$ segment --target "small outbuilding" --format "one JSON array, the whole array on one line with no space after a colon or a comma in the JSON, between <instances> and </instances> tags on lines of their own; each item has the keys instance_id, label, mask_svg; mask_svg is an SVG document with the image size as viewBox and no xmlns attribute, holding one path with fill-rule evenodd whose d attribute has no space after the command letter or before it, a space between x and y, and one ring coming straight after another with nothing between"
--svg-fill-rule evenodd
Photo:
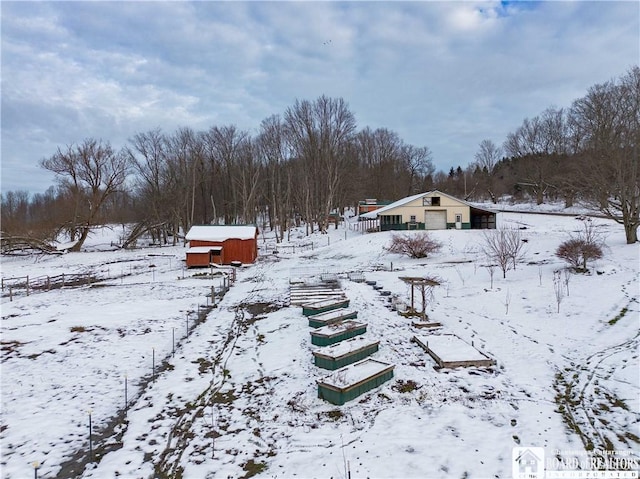
<instances>
[{"instance_id":1,"label":"small outbuilding","mask_svg":"<svg viewBox=\"0 0 640 479\"><path fill-rule=\"evenodd\" d=\"M376 199L367 199L359 201L357 214L360 216L362 215L389 205L392 201L380 201Z\"/></svg>"},{"instance_id":2,"label":"small outbuilding","mask_svg":"<svg viewBox=\"0 0 640 479\"><path fill-rule=\"evenodd\" d=\"M258 229L255 225L204 225L200 226L193 226L186 235L186 239L189 243L189 248L186 253L186 261L187 267L207 267L211 264L221 265L236 262L247 264L254 263L258 255L258 247L257 243Z\"/></svg>"},{"instance_id":3,"label":"small outbuilding","mask_svg":"<svg viewBox=\"0 0 640 479\"><path fill-rule=\"evenodd\" d=\"M361 219L379 220L379 231L400 230L429 230L452 229L496 229L496 212L475 206L467 202L437 190L428 192L419 194L404 198L388 205L365 214L361 215Z\"/></svg>"}]
</instances>

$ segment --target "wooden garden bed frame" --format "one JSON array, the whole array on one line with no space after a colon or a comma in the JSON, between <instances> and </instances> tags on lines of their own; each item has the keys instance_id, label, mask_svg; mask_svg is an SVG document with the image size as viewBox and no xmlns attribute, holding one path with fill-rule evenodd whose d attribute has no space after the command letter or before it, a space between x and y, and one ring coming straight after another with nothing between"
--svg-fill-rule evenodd
<instances>
[{"instance_id":1,"label":"wooden garden bed frame","mask_svg":"<svg viewBox=\"0 0 640 479\"><path fill-rule=\"evenodd\" d=\"M452 334L439 335L435 334L434 335L414 336L412 340L425 350L436 362L439 368L474 367L489 367L495 365L495 361L466 342L457 336Z\"/></svg>"}]
</instances>

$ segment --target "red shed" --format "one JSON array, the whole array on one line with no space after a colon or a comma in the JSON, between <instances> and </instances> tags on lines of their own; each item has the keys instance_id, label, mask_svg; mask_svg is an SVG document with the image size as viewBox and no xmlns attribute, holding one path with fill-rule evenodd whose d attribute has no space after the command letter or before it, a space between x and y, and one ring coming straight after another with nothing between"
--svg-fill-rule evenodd
<instances>
[{"instance_id":1,"label":"red shed","mask_svg":"<svg viewBox=\"0 0 640 479\"><path fill-rule=\"evenodd\" d=\"M208 266L212 263L219 264L229 264L235 261L243 263L252 263L256 260L258 248L257 244L258 228L253 225L206 225L202 226L193 226L185 236L189 243L189 248L186 253L186 262L188 267Z\"/></svg>"}]
</instances>

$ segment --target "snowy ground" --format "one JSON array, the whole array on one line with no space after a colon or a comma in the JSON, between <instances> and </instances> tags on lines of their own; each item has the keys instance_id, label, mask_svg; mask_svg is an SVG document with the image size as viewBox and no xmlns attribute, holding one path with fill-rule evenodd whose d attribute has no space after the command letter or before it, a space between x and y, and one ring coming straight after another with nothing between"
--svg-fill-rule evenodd
<instances>
[{"instance_id":1,"label":"snowy ground","mask_svg":"<svg viewBox=\"0 0 640 479\"><path fill-rule=\"evenodd\" d=\"M588 275L572 275L558 314L552 273L565 266L552 254L560 242L582 226L574 217L499 213L498 224L520 228L528 246L524 260L503 279L497 271L492 285L481 250L482 231L436 231L432 235L444 245L441 252L427 259L413 260L385 253L390 233L362 234L342 226L326 235L296 236L294 243L314 242L313 250L265 255L254 265L238 270L237 281L209 314L211 288L220 289L223 280L197 277L198 270L183 270L183 246L106 252L115 233L105 230L92 237L88 252L42 257L2 257L2 277L91 273L100 280L91 284L40 291L2 291L2 416L0 426L2 479L31 477L36 462L39 477L128 478L173 477L346 477L399 477L511 477L513 446L545 447L546 456L566 459L579 455L586 445L637 454L640 448L639 297L639 245L626 245L621 225L602 219L595 220L607 243L605 254ZM302 271L339 273L343 290L368 327L367 337L380 340L380 350L371 357L396 365L393 380L339 408L317 398L316 380L329 373L314 366L308 324L299 306L288 306L289 277ZM444 325L439 332L413 328L410 320L389 309L389 300L369 285L345 279L349 272L359 272L391 292L391 299L409 301L409 288L397 277L427 275L443 279L428 310L429 318ZM411 340L414 334L456 333L498 363L493 369L471 368L435 371L433 360ZM90 455L89 416L93 425Z\"/></svg>"}]
</instances>

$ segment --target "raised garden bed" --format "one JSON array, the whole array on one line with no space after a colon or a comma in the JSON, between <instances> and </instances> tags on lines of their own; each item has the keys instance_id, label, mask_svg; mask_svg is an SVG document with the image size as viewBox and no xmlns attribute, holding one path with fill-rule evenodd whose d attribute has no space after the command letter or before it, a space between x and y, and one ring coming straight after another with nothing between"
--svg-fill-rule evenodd
<instances>
[{"instance_id":1,"label":"raised garden bed","mask_svg":"<svg viewBox=\"0 0 640 479\"><path fill-rule=\"evenodd\" d=\"M412 322L411 325L416 328L421 329L426 329L439 328L443 325L439 322L434 322L436 321L432 322Z\"/></svg>"},{"instance_id":2,"label":"raised garden bed","mask_svg":"<svg viewBox=\"0 0 640 479\"><path fill-rule=\"evenodd\" d=\"M351 310L344 308L339 308L328 312L308 316L309 326L314 328L318 328L337 322L344 320L357 318L357 311Z\"/></svg>"},{"instance_id":3,"label":"raised garden bed","mask_svg":"<svg viewBox=\"0 0 640 479\"><path fill-rule=\"evenodd\" d=\"M303 315L309 316L341 308L345 308L349 306L349 299L344 297L340 299L332 298L304 304L302 305L303 311Z\"/></svg>"},{"instance_id":4,"label":"raised garden bed","mask_svg":"<svg viewBox=\"0 0 640 479\"><path fill-rule=\"evenodd\" d=\"M291 284L290 289L290 304L300 306L310 303L332 299L336 301L341 300L345 297L343 290L336 286L330 287L319 285Z\"/></svg>"},{"instance_id":5,"label":"raised garden bed","mask_svg":"<svg viewBox=\"0 0 640 479\"><path fill-rule=\"evenodd\" d=\"M360 272L352 272L348 274L348 278L352 281L354 282L361 283L365 281L364 273Z\"/></svg>"},{"instance_id":6,"label":"raised garden bed","mask_svg":"<svg viewBox=\"0 0 640 479\"><path fill-rule=\"evenodd\" d=\"M330 370L335 370L364 359L378 351L379 341L368 339L363 336L358 336L342 341L332 346L329 346L313 351L315 365L322 368Z\"/></svg>"},{"instance_id":7,"label":"raised garden bed","mask_svg":"<svg viewBox=\"0 0 640 479\"><path fill-rule=\"evenodd\" d=\"M331 324L314 330L310 332L312 344L318 346L328 346L353 337L366 333L367 324L351 320L347 320Z\"/></svg>"},{"instance_id":8,"label":"raised garden bed","mask_svg":"<svg viewBox=\"0 0 640 479\"><path fill-rule=\"evenodd\" d=\"M496 362L470 344L453 334L444 334L442 335L418 335L414 336L413 341L423 348L436 362L439 368L444 368L467 367L473 366L478 367L488 367L494 365Z\"/></svg>"},{"instance_id":9,"label":"raised garden bed","mask_svg":"<svg viewBox=\"0 0 640 479\"><path fill-rule=\"evenodd\" d=\"M342 405L375 388L381 385L385 382L393 378L394 365L393 365L369 358L364 360L336 370L332 374L317 381L318 387L318 397L331 403L337 405Z\"/></svg>"}]
</instances>

